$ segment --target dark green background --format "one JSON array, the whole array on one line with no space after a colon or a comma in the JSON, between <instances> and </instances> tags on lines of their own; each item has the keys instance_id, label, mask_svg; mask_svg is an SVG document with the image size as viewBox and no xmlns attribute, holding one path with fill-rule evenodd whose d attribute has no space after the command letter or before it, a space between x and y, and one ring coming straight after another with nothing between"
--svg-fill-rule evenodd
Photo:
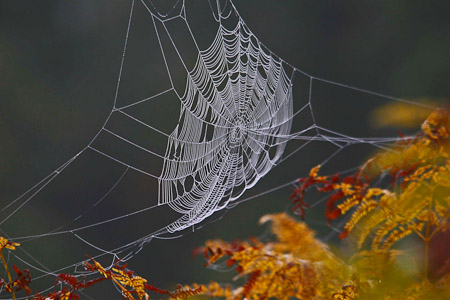
<instances>
[{"instance_id":1,"label":"dark green background","mask_svg":"<svg viewBox=\"0 0 450 300\"><path fill-rule=\"evenodd\" d=\"M102 125L112 106L131 1L14 1L0 2L0 202L3 207L87 145ZM306 1L294 0L288 1L236 1L235 5L251 30L272 51L291 64L312 75L393 96L410 99L428 98L445 99L449 96L448 73L449 1ZM192 259L190 252L209 238L218 237L226 239L263 234L264 228L257 227L257 220L265 213L289 210L287 198L290 194L290 187L244 203L231 210L220 220L176 240L154 240L130 262L130 267L156 285L165 288L173 288L176 283L206 282L213 278L224 281L232 276L202 268L202 259ZM80 162L81 166L49 188L53 201L47 202L45 193L39 201L27 203L25 212L15 215L2 229L12 236L19 236L23 228L35 227L38 233L47 230L47 223L62 224L75 218L63 212L81 201L92 204L95 200L82 198L97 188L109 186L121 172L112 163L105 175L96 175L95 157L88 157ZM372 129L366 121L368 112L387 101L361 93L356 93L318 83L314 86L313 103L319 124L355 136L394 136L396 131ZM279 171L255 187L255 193L306 174L308 169L330 155L334 149L319 143L300 152L294 160L281 166ZM120 215L130 207L146 206L145 200L136 200L146 192L146 181L133 176L116 195L116 201L108 207L113 215ZM348 149L327 167L329 172L343 170L357 165L375 149L363 146ZM51 241L45 241L49 254L62 262L80 254L64 236ZM129 229L159 225L156 219L141 220L137 218L124 223L120 231L97 232L104 239L115 239L121 244ZM321 210L317 207L306 220L325 237L332 230L325 225ZM113 288L105 284L87 293L95 299L121 298ZM197 16L211 13L206 1L187 0L198 4ZM73 178L91 179L89 184L78 183L75 194L66 192L74 186ZM159 111L152 113L164 122L165 116ZM39 259L41 253L34 253L32 245L26 249Z\"/></svg>"}]
</instances>

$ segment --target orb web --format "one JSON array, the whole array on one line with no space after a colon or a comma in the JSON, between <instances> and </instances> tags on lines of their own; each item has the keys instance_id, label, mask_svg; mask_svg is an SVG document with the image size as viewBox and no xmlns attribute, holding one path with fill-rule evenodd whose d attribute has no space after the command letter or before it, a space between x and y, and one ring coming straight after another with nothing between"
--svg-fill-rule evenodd
<instances>
[{"instance_id":1,"label":"orb web","mask_svg":"<svg viewBox=\"0 0 450 300\"><path fill-rule=\"evenodd\" d=\"M77 276L91 276L82 269L83 257L76 257L73 261L52 265L52 253L36 257L32 251L39 252L48 240L62 238L81 244L96 260L103 258L129 260L153 239L175 238L183 234L185 229L205 223L217 211L232 208L241 203L292 185L299 175L264 187L260 193L246 194L285 161L291 160L310 144L316 142L325 144L333 149L324 159L312 163L325 165L342 151L354 145L368 145L374 149L388 149L397 137L360 137L328 128L318 120L314 105L320 98L312 94L323 86L331 86L358 93L362 96L411 103L405 100L320 78L309 74L283 60L267 48L250 30L231 0L209 2L210 14L216 24L214 38L205 46L200 44L192 25L193 19L186 10L186 1L178 1L166 12L159 11L152 1L132 0L113 105L104 123L88 144L51 173L14 200L2 204L0 227L4 236L23 244L17 252L8 252L8 261L18 261L30 267L34 272L34 282L50 278L49 288L53 288L54 278L60 272L73 273ZM105 174L112 180L94 197L80 198L78 206L71 207L69 220L48 219L55 225L44 232L37 232L32 228L20 228L19 232L8 236L9 224L20 221L22 212L33 209L32 204L43 194L42 204L47 202L45 191L59 188L59 178L65 174L78 190L70 172L86 159L112 163L117 169L113 174ZM134 59L129 53L131 41L139 49L141 40L132 38L139 24L135 22L138 17L145 21L153 40L150 46L157 49L160 59L153 64L152 90L144 97L138 99L122 93L126 79L127 64ZM111 212L106 208L121 186L137 182L139 177L154 181L154 194L143 199L143 205ZM127 231L127 237L110 242L99 239L106 227L114 234L129 224L146 224ZM102 170L87 163L89 173ZM171 113L155 112L155 108L166 109ZM163 220L156 218L167 213L170 217ZM156 83L159 77L167 79L165 83ZM127 201L117 196L121 205ZM157 211L150 219L146 214ZM158 199L149 205L149 198ZM139 201L132 199L127 206ZM144 91L146 86L138 85Z\"/></svg>"},{"instance_id":2,"label":"orb web","mask_svg":"<svg viewBox=\"0 0 450 300\"><path fill-rule=\"evenodd\" d=\"M180 100L182 104L178 124L168 138L162 173L159 179L159 204L167 204L183 216L167 227L170 232L182 230L205 219L216 211L226 207L229 202L239 198L246 190L256 184L261 177L268 173L281 157L285 146L284 136L289 135L292 119L292 94L290 78L283 69L282 63L263 50L257 39L244 24L240 23L231 31L220 25L213 43L207 50L200 51L194 67L189 73L186 84L186 89Z\"/></svg>"}]
</instances>

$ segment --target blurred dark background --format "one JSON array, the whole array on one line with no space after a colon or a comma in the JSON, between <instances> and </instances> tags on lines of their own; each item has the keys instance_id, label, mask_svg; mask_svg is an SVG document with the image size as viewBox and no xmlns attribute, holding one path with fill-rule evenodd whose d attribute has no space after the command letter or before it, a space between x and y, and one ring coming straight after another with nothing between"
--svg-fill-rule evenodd
<instances>
[{"instance_id":1,"label":"blurred dark background","mask_svg":"<svg viewBox=\"0 0 450 300\"><path fill-rule=\"evenodd\" d=\"M16 1L0 1L0 205L4 207L85 147L102 126L112 107L131 2L127 0L101 1ZM267 47L286 61L311 75L405 99L448 99L449 1L439 1L336 1L264 0L236 1L235 5L250 29ZM154 240L130 261L130 267L159 287L172 288L178 283L207 282L211 279L225 280L231 276L204 269L202 258L191 258L191 251L208 239L217 237L228 239L264 234L265 229L257 225L258 219L266 213L290 210L288 198L292 190L288 187L243 203L225 213L220 213L201 229L174 240ZM124 169L98 156L87 154L54 181L0 227L6 233L12 237L48 231L77 217L72 210L91 205L123 174ZM397 131L371 128L367 121L370 110L390 101L381 98L321 83L314 84L312 103L318 123L337 131L358 137L395 136ZM136 174L127 173L120 185L99 213L89 217L100 222L104 217L121 215L154 204L156 195L155 184ZM328 157L336 150L324 143L312 143L288 163L281 165L244 196L251 196L306 174L310 168ZM81 259L93 249L72 247L73 237L63 235L49 239L43 238L22 247L51 270ZM143 84L129 88L135 100L148 91L148 96L164 89L164 69L140 69L159 49L159 45L145 44L145 20L132 27L130 42L152 48L126 70L131 74L142 74L154 91ZM163 223L160 215L149 215L128 219L113 228L100 228L82 236L99 246L120 245L131 241L134 229L148 227L149 233ZM348 148L327 165L327 173L351 168L362 162L376 148L361 145ZM188 19L194 28L203 16L211 16L211 11L207 1L187 0ZM328 237L331 230L325 224L322 211L320 207L310 211L306 221L317 230L320 237ZM160 103L146 111L147 117L162 126L172 126L164 110L168 103ZM106 283L87 293L94 299L121 299L120 295ZM152 140L142 134L140 140L164 150L166 140ZM171 2L158 1L154 4L162 10L171 6ZM24 253L17 251L18 256L39 265ZM149 161L150 169L161 163ZM45 260L48 255L61 264ZM0 214L2 219L9 215L8 211ZM196 16L189 20L189 12Z\"/></svg>"}]
</instances>

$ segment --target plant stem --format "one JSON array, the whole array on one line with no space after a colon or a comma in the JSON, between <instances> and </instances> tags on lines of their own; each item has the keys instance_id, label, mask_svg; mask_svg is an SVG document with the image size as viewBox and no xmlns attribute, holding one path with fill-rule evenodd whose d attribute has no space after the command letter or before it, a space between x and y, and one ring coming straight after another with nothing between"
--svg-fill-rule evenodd
<instances>
[{"instance_id":1,"label":"plant stem","mask_svg":"<svg viewBox=\"0 0 450 300\"><path fill-rule=\"evenodd\" d=\"M428 238L427 240L423 241L425 242L425 252L424 269L424 276L425 280L428 280L428 276L429 262L429 246L430 242Z\"/></svg>"},{"instance_id":2,"label":"plant stem","mask_svg":"<svg viewBox=\"0 0 450 300\"><path fill-rule=\"evenodd\" d=\"M4 258L3 254L0 250L0 257L1 259L9 279L11 293L14 300L16 300L16 299L14 291L13 283L10 272L9 271L6 261Z\"/></svg>"},{"instance_id":3,"label":"plant stem","mask_svg":"<svg viewBox=\"0 0 450 300\"><path fill-rule=\"evenodd\" d=\"M424 271L424 279L427 280L428 280L429 265L429 252L431 236L431 217L429 217L426 228L425 237L423 240L425 244ZM431 203L430 201L429 207L429 211L431 211Z\"/></svg>"}]
</instances>

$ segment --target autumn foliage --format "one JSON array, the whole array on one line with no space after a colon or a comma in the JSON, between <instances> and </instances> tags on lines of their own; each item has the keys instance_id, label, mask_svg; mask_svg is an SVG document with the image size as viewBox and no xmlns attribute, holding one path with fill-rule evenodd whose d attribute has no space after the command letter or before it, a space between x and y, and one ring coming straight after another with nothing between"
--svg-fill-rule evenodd
<instances>
[{"instance_id":1,"label":"autumn foliage","mask_svg":"<svg viewBox=\"0 0 450 300\"><path fill-rule=\"evenodd\" d=\"M9 279L9 284L4 279L0 279L0 287L4 286L6 291L10 293L13 299L15 300L17 292L24 290L29 300L76 300L80 299L80 294L86 289L103 281L112 281L120 290L124 299L129 300L150 300L150 293L168 296L171 299L186 299L190 296L201 294L203 291L202 286L194 289L178 286L175 291L164 290L148 284L147 280L140 276L137 276L133 271L128 269L126 264L121 264L117 262L111 267L107 268L103 267L99 262L92 258L84 263L85 270L97 275L94 279L87 280L86 277L75 276L63 273L56 276L55 289L47 294L33 293L29 285L32 282L29 269L21 270L15 266L13 266L17 278L13 281L7 264L3 256L3 249L14 250L21 244L12 242L0 236L0 256ZM60 283L63 288L56 288Z\"/></svg>"},{"instance_id":2,"label":"autumn foliage","mask_svg":"<svg viewBox=\"0 0 450 300\"><path fill-rule=\"evenodd\" d=\"M214 282L204 287L208 295L230 299L429 299L450 299L450 256L447 248L447 256L437 270L431 270L429 261L433 254L433 239L437 236L448 239L450 226L450 119L447 111L440 109L431 113L422 125L421 132L413 138L402 138L391 150L377 153L352 175L343 177L338 174L329 176L320 175L321 166L314 167L307 177L299 178L290 198L294 205L294 212L303 218L307 217L308 204L304 195L312 190L328 194L324 218L330 223L345 217L345 225L339 237L348 241L346 253L337 253L315 238L314 232L305 224L285 214L268 215L261 219L261 223L271 222L274 240L226 243L220 240L206 242L205 249L206 264L214 264L226 259L229 267L235 267L237 274L235 279L246 277L244 284L234 287ZM419 254L409 252L411 244L418 249ZM383 186L379 183L388 181Z\"/></svg>"},{"instance_id":3,"label":"autumn foliage","mask_svg":"<svg viewBox=\"0 0 450 300\"><path fill-rule=\"evenodd\" d=\"M173 299L193 299L198 296L232 300L236 299L323 300L381 299L388 300L450 299L450 251L443 241L450 241L450 118L448 110L439 109L432 112L422 125L420 133L413 137L403 137L388 151L380 151L370 158L353 175L321 175L321 166L312 167L307 177L298 178L290 198L293 204L293 212L301 217L302 221L283 213L266 215L260 219L260 224L269 224L273 234L271 238L263 240L255 238L230 242L219 240L207 241L202 249L208 266L221 265L234 270L233 283L192 284L188 286L180 286L174 291L160 289L151 285L119 261L107 269L92 257L84 263L84 268L96 277L89 279L68 274L59 274L55 280L61 287L44 296L33 293L29 286L31 279L30 270L20 270L14 265L15 281L3 255L3 251L14 251L19 245L0 236L0 256L7 275L7 279L0 279L0 286L15 299L18 292L22 291L34 300L55 299L80 299L80 292L102 281L112 281L122 293L123 298L128 300L149 299L151 294ZM333 225L338 219L345 223L339 236L344 242L344 250L338 250L316 238L315 233L302 220L307 218L311 199L305 195L312 192L327 194L324 220Z\"/></svg>"},{"instance_id":4,"label":"autumn foliage","mask_svg":"<svg viewBox=\"0 0 450 300\"><path fill-rule=\"evenodd\" d=\"M246 276L246 282L241 286L233 289L219 286L216 282L204 287L211 296L219 296L228 299L290 299L294 296L298 299L311 299L318 296L323 297L336 291L338 286L349 277L348 283L352 284L351 277L346 276L348 270L344 264L330 251L326 245L315 239L314 234L304 223L300 223L284 214L277 214L264 216L260 221L262 223L271 222L272 230L276 237L275 241L263 243L255 239L250 242L228 243L219 240L206 242L205 255L209 264L217 263L220 259L226 259L228 266L237 268L237 278Z\"/></svg>"}]
</instances>

